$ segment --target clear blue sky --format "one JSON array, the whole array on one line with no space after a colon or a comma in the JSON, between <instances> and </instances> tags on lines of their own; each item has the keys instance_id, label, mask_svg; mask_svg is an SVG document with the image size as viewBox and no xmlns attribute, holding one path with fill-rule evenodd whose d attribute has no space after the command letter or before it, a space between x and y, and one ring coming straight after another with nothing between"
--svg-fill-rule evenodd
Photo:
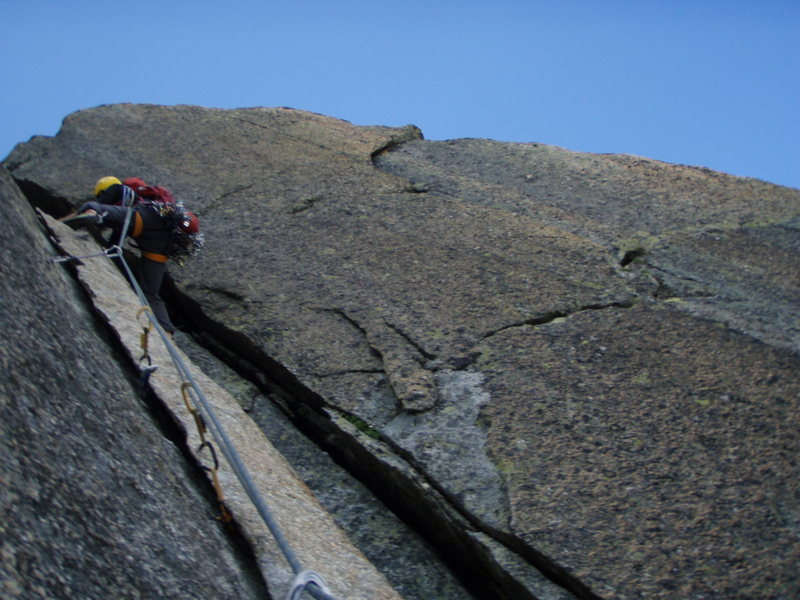
<instances>
[{"instance_id":1,"label":"clear blue sky","mask_svg":"<svg viewBox=\"0 0 800 600\"><path fill-rule=\"evenodd\" d=\"M551 144L578 151L628 153L676 163L696 165L800 188L800 0L369 0L204 0L178 1L0 0L2 84L0 88L0 159L17 143L37 134L55 135L64 116L76 110L114 102L199 105L209 107L288 106L344 119L358 125L418 125L428 139L478 138Z\"/></svg>"}]
</instances>

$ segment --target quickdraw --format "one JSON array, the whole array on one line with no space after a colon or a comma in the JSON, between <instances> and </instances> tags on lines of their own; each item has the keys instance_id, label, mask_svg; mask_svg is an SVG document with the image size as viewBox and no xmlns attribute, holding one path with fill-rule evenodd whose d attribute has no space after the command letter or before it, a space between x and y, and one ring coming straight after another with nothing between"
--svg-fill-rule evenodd
<instances>
[{"instance_id":1,"label":"quickdraw","mask_svg":"<svg viewBox=\"0 0 800 600\"><path fill-rule=\"evenodd\" d=\"M192 383L184 382L181 387L182 396L186 407L189 413L193 416L201 443L198 449L198 453L207 447L212 456L213 466L209 467L201 465L204 470L208 471L211 475L212 482L215 490L221 513L218 519L224 523L230 523L233 519L225 504L223 491L218 477L219 463L216 451L214 447L206 438L207 428L204 419L194 406L190 396L190 392L193 388Z\"/></svg>"},{"instance_id":2,"label":"quickdraw","mask_svg":"<svg viewBox=\"0 0 800 600\"><path fill-rule=\"evenodd\" d=\"M139 359L140 363L146 360L148 365L152 365L152 359L149 352L149 335L153 328L152 319L148 316L146 324L142 326L143 331L140 335L140 344L142 351L142 355ZM142 314L149 313L151 314L152 312L149 306L142 306L137 313L136 318L141 324L140 318Z\"/></svg>"},{"instance_id":3,"label":"quickdraw","mask_svg":"<svg viewBox=\"0 0 800 600\"><path fill-rule=\"evenodd\" d=\"M205 435L207 431L207 428L202 416L194 406L189 397L189 390L193 389L192 383L184 382L181 387L181 390L184 402L188 411L194 418L197 430L201 440L201 448L206 442Z\"/></svg>"},{"instance_id":4,"label":"quickdraw","mask_svg":"<svg viewBox=\"0 0 800 600\"><path fill-rule=\"evenodd\" d=\"M213 463L213 467L202 466L203 469L210 473L220 510L220 515L216 518L224 523L228 523L232 522L233 518L227 509L225 503L224 496L218 476L219 464L216 452L213 446L208 441L204 441L198 449L198 452L207 447L212 455Z\"/></svg>"},{"instance_id":5,"label":"quickdraw","mask_svg":"<svg viewBox=\"0 0 800 600\"><path fill-rule=\"evenodd\" d=\"M201 467L210 473L221 511L218 519L226 524L234 519L225 505L222 489L218 476L219 464L215 448L206 440L207 427L203 416L194 405L189 390L193 391L198 406L203 408L212 426L210 432L219 445L233 472L247 493L264 523L269 529L296 577L292 583L287 600L298 600L304 591L319 599L333 600L333 596L322 577L312 571L303 570L299 560L258 490L251 476L218 420L203 393L197 386L189 369L165 333L155 321L142 290L122 253L122 246L132 210L130 199L126 198L126 204L129 209L120 243L107 249L103 252L82 257L67 256L52 259L57 263L104 255L110 258L118 258L140 300L145 304L137 313L136 317L139 322L142 315L147 314L148 324L144 325L140 340L142 351L140 362L147 361L147 366L142 369L142 380L147 384L150 374L157 369L149 353L149 334L154 328L163 340L177 370L188 380L181 385L182 395L187 408L194 418L201 440L200 450L207 447L211 451L213 467Z\"/></svg>"}]
</instances>

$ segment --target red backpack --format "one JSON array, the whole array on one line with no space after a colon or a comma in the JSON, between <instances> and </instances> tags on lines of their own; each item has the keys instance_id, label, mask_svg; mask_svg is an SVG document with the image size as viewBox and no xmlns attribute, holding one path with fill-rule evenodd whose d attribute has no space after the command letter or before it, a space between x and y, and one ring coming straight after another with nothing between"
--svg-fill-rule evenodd
<instances>
[{"instance_id":1,"label":"red backpack","mask_svg":"<svg viewBox=\"0 0 800 600\"><path fill-rule=\"evenodd\" d=\"M174 204L175 200L171 194L167 189L160 186L149 186L141 179L136 177L133 177L122 180L123 184L133 189L143 201L158 202L166 204Z\"/></svg>"}]
</instances>

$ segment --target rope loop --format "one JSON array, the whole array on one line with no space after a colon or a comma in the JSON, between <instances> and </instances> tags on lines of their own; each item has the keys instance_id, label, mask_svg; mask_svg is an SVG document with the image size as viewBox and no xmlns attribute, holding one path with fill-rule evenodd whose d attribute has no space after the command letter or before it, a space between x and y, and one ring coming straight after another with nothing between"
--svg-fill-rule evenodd
<instances>
[{"instance_id":1,"label":"rope loop","mask_svg":"<svg viewBox=\"0 0 800 600\"><path fill-rule=\"evenodd\" d=\"M107 248L103 252L107 257L112 258L122 258L123 251L120 245L116 244Z\"/></svg>"},{"instance_id":2,"label":"rope loop","mask_svg":"<svg viewBox=\"0 0 800 600\"><path fill-rule=\"evenodd\" d=\"M285 600L299 600L303 592L309 585L314 584L319 588L325 598L333 598L332 594L325 581L318 573L308 570L300 571L295 577Z\"/></svg>"}]
</instances>

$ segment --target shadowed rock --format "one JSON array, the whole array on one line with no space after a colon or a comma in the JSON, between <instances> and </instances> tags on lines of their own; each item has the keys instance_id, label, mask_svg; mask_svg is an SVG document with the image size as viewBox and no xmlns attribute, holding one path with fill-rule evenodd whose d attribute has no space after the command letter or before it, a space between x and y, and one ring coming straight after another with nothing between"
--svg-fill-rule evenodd
<instances>
[{"instance_id":1,"label":"shadowed rock","mask_svg":"<svg viewBox=\"0 0 800 600\"><path fill-rule=\"evenodd\" d=\"M0 169L0 258L4 267L0 282L2 339L0 343L0 446L2 450L0 498L1 596L5 598L263 598L268 595L252 556L240 549L217 521L210 491L179 449L182 439L150 414L128 370L86 306L86 299L63 267L51 261L57 255L48 244L31 209L5 169Z\"/></svg>"},{"instance_id":2,"label":"shadowed rock","mask_svg":"<svg viewBox=\"0 0 800 600\"><path fill-rule=\"evenodd\" d=\"M139 176L170 188L200 214L208 244L185 270L172 270L177 296L176 318L206 333L294 397L286 409L405 518L420 523L435 542L462 555L462 569L478 574L484 597L727 598L745 589L750 598L791 598L799 589L792 558L797 551L799 434L788 424L797 419L800 279L798 275L800 191L695 168L627 156L580 154L549 146L477 140L426 142L415 128L355 127L345 122L289 109L210 110L193 107L115 105L74 113L54 139L37 138L16 148L5 163L33 201L56 212L76 204L101 175Z\"/></svg>"},{"instance_id":3,"label":"shadowed rock","mask_svg":"<svg viewBox=\"0 0 800 600\"><path fill-rule=\"evenodd\" d=\"M153 332L143 344L142 331L144 316L140 314L142 302L112 262L96 256L76 265L79 281L91 297L95 309L107 324L138 371L149 365L156 367L147 377L148 387L186 432L187 444L194 459L210 474L208 484L217 487L240 530L251 546L270 589L282 597L291 588L296 575L310 569L327 581L333 598L350 598L354 600L399 600L400 596L347 538L257 426L242 410L233 397L200 370L176 348L168 349L163 338ZM60 250L70 256L94 256L100 248L84 233L75 234L65 225L44 216L50 234ZM199 427L194 414L199 416L203 425ZM196 414L187 408L196 406ZM192 391L186 392L188 382Z\"/></svg>"}]
</instances>

